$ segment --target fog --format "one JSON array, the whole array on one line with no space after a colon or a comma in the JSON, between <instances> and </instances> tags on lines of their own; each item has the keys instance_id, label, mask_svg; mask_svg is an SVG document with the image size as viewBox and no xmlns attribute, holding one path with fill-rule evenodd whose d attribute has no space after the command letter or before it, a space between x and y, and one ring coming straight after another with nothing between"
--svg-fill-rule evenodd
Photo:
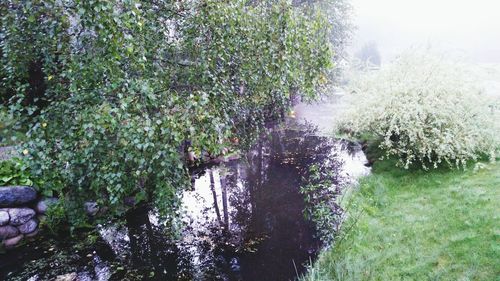
<instances>
[{"instance_id":1,"label":"fog","mask_svg":"<svg viewBox=\"0 0 500 281\"><path fill-rule=\"evenodd\" d=\"M476 62L487 63L500 63L500 1L490 0L477 0L473 1L457 0L352 0L354 11L354 22L357 27L350 50L354 52L366 43L373 41L377 44L382 57L382 62L386 62L402 51L413 46L425 47L429 46L435 49L455 53Z\"/></svg>"}]
</instances>

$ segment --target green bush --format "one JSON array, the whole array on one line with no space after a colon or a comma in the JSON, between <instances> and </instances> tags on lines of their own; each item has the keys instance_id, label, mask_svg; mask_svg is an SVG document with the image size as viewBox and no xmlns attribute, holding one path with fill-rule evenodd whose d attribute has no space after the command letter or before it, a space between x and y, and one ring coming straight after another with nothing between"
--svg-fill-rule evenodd
<instances>
[{"instance_id":1,"label":"green bush","mask_svg":"<svg viewBox=\"0 0 500 281\"><path fill-rule=\"evenodd\" d=\"M163 215L173 215L178 202L177 196L189 179L182 156L185 145L199 157L202 151L217 155L233 144L228 140L238 138L242 143L250 141L266 119L278 116L288 108L291 94L314 96L315 90L324 81L331 63L331 53L328 40L328 25L319 12L308 12L292 7L288 1L261 1L257 4L242 0L232 1L207 0L181 1L161 0L157 1L89 0L62 1L58 0L34 1L7 0L0 3L1 21L1 53L0 94L9 96L10 111L25 119L30 128L25 146L33 175L44 181L43 192L63 199L70 222L83 222L81 207L85 201L92 200L107 208L111 214L122 214L124 198L135 197L136 202L154 202Z\"/></svg>"},{"instance_id":2,"label":"green bush","mask_svg":"<svg viewBox=\"0 0 500 281\"><path fill-rule=\"evenodd\" d=\"M417 163L425 169L431 167L435 168L445 163L452 167L464 166L468 160L475 160L485 155L494 159L499 147L498 132L499 132L498 99L487 96L481 88L481 81L472 67L426 51L415 50L402 55L391 64L384 66L381 70L368 73L353 83L352 94L349 98L351 102L339 128L353 136L367 135L376 139L387 156L396 156L399 160L397 164L406 168Z\"/></svg>"},{"instance_id":3,"label":"green bush","mask_svg":"<svg viewBox=\"0 0 500 281\"><path fill-rule=\"evenodd\" d=\"M3 161L0 161L0 187L2 186L15 185L19 185L32 186L33 182L27 166L25 162L21 159L17 158L12 159Z\"/></svg>"},{"instance_id":4,"label":"green bush","mask_svg":"<svg viewBox=\"0 0 500 281\"><path fill-rule=\"evenodd\" d=\"M9 113L7 109L0 105L0 147L5 146L14 145L19 142L25 140L25 129L17 123L17 119L13 115Z\"/></svg>"}]
</instances>

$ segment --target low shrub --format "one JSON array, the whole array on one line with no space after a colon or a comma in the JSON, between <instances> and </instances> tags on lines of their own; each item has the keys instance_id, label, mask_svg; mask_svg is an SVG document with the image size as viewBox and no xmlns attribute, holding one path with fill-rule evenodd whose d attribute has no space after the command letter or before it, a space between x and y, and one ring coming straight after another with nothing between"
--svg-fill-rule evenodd
<instances>
[{"instance_id":1,"label":"low shrub","mask_svg":"<svg viewBox=\"0 0 500 281\"><path fill-rule=\"evenodd\" d=\"M25 136L25 129L20 126L16 124L18 120L17 120L9 113L7 109L0 105L0 147L5 146L13 145L19 142L24 140Z\"/></svg>"},{"instance_id":2,"label":"low shrub","mask_svg":"<svg viewBox=\"0 0 500 281\"><path fill-rule=\"evenodd\" d=\"M27 166L25 162L21 159L17 158L12 158L14 159L4 161L0 161L0 187L4 186L13 185L23 185L32 186L33 182Z\"/></svg>"},{"instance_id":3,"label":"low shrub","mask_svg":"<svg viewBox=\"0 0 500 281\"><path fill-rule=\"evenodd\" d=\"M350 105L343 116L339 129L355 137L368 136L375 138L387 156L394 156L398 158L398 165L407 168L415 163L426 169L446 164L452 167L465 167L467 160L476 160L484 155L494 159L499 147L498 128L499 113L498 100L485 94L481 86L481 82L473 67L427 51L414 50L400 56L392 63L383 67L379 70L367 73L352 83Z\"/></svg>"}]
</instances>

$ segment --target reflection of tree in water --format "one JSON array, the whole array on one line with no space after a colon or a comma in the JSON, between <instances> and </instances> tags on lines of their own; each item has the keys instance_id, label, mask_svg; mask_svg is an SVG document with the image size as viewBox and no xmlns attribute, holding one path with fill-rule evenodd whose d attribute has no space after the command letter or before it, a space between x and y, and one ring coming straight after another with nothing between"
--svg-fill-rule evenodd
<instances>
[{"instance_id":1,"label":"reflection of tree in water","mask_svg":"<svg viewBox=\"0 0 500 281\"><path fill-rule=\"evenodd\" d=\"M250 167L254 167L250 172L247 178L254 179L254 183L248 183L253 196L252 223L250 229L257 237L266 236L265 240L260 243L255 254L242 256L242 264L247 262L255 265L252 267L242 268L248 280L257 279L261 273L268 276L270 280L287 279L295 276L294 262L300 270L300 264L309 260L310 255L314 254L320 245L314 234L311 222L303 219L303 212L306 207L304 203L304 197L298 190L303 184L304 177L308 172L309 167L314 164L327 166L333 170L336 163L332 154L333 144L331 139L314 136L315 130L308 126L293 127L288 124L286 128L272 131L269 137L263 139L256 147L257 153L253 153L254 158L249 158Z\"/></svg>"},{"instance_id":2,"label":"reflection of tree in water","mask_svg":"<svg viewBox=\"0 0 500 281\"><path fill-rule=\"evenodd\" d=\"M127 213L125 225L115 224L100 228L101 238L88 245L79 245L75 238L61 241L46 240L56 246L58 254L35 252L27 246L25 251L18 251L18 257L1 260L24 281L36 274L43 280L53 279L57 275L76 271L81 276L98 276L94 269L107 266L112 274L111 280L288 280L296 277L295 264L299 273L303 270L302 264L314 256L321 244L313 223L305 219L303 214L308 206L303 200L307 195L300 192L304 185L318 183L310 172L310 167L317 166L324 171L338 171L339 165L334 154L341 146L348 150L350 144L340 143L331 139L317 136L311 127L294 124L288 124L272 129L256 143L242 159L206 169L202 172L194 175L193 189L184 193L184 197L191 197L191 201L183 201L181 217L187 220L178 240L172 240L168 230L149 207L141 207ZM335 188L323 193L324 188L312 195L325 199L336 196ZM340 180L335 174L332 178L319 178L319 182L330 180L335 183ZM30 260L37 254L36 263L17 262L24 259ZM15 263L24 264L22 268L16 267ZM59 264L59 268L53 268L53 264Z\"/></svg>"},{"instance_id":3,"label":"reflection of tree in water","mask_svg":"<svg viewBox=\"0 0 500 281\"><path fill-rule=\"evenodd\" d=\"M314 224L304 218L303 213L305 208L304 195L299 192L310 166L316 164L334 170L338 165L332 153L334 143L331 139L315 136L313 127L288 123L285 127L277 127L270 130L267 136L260 139L241 161L233 161L216 168L209 168L197 178L193 193L199 192L200 199L183 206L188 210L196 207L203 213L187 219L192 224L187 227L180 240L174 243L169 243L157 228L150 222L147 211L143 211L143 218L133 217L128 220L129 235L134 267L153 269L155 278L210 280L287 280L296 276L295 265L300 272L303 263L308 262L322 244L315 234Z\"/></svg>"},{"instance_id":4,"label":"reflection of tree in water","mask_svg":"<svg viewBox=\"0 0 500 281\"><path fill-rule=\"evenodd\" d=\"M151 217L152 213L149 207L143 207L128 213L126 217L126 228L128 232L130 250L129 257L132 268L124 272L118 272L113 276L115 280L123 280L125 277L130 278L135 273L141 278L137 280L151 279L152 280L192 280L191 261L190 253L185 251L165 235L161 228L151 222Z\"/></svg>"}]
</instances>

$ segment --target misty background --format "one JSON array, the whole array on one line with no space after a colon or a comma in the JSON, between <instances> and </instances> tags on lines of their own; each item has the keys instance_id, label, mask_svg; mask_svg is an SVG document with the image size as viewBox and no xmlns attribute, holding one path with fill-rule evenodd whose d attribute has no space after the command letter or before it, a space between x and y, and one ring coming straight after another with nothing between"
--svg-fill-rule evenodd
<instances>
[{"instance_id":1,"label":"misty background","mask_svg":"<svg viewBox=\"0 0 500 281\"><path fill-rule=\"evenodd\" d=\"M356 28L349 52L354 53L367 44L374 42L377 46L381 56L382 63L387 62L403 51L413 47L426 47L460 56L477 63L500 63L500 1L490 0L461 1L451 0L352 0L354 11L353 17Z\"/></svg>"}]
</instances>

